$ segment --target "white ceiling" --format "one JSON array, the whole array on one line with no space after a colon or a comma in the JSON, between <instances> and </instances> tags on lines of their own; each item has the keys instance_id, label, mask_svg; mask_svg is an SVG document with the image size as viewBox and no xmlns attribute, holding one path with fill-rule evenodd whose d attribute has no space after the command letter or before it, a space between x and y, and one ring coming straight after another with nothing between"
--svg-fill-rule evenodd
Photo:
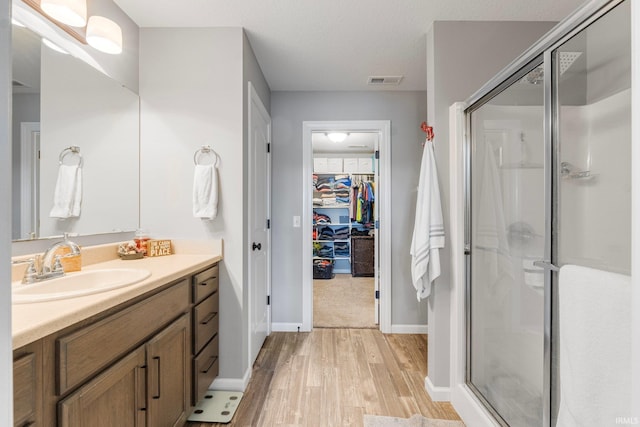
<instances>
[{"instance_id":1,"label":"white ceiling","mask_svg":"<svg viewBox=\"0 0 640 427\"><path fill-rule=\"evenodd\" d=\"M113 0L141 27L244 27L269 86L274 91L299 90L426 90L426 33L435 20L490 20L560 21L579 6L584 0L179 0ZM397 76L405 76L400 85L381 88L367 85L367 76Z\"/></svg>"}]
</instances>

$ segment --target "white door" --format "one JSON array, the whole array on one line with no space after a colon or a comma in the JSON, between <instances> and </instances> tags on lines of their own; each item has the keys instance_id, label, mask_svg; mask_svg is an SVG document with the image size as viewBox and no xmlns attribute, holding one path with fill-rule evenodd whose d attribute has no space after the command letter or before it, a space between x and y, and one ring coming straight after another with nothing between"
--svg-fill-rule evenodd
<instances>
[{"instance_id":1,"label":"white door","mask_svg":"<svg viewBox=\"0 0 640 427\"><path fill-rule=\"evenodd\" d=\"M249 293L248 297L250 334L249 343L249 366L252 366L267 336L270 332L270 313L268 300L270 296L270 231L269 227L270 207L270 147L271 119L263 104L251 83L249 83L249 139L248 143L249 161L249 195L248 199L249 233L248 239L249 267Z\"/></svg>"}]
</instances>

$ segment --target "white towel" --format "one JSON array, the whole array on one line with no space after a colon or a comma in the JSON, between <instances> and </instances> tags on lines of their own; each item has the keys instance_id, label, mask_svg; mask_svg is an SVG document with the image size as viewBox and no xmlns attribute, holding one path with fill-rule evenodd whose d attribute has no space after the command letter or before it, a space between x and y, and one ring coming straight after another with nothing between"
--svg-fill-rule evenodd
<instances>
[{"instance_id":1,"label":"white towel","mask_svg":"<svg viewBox=\"0 0 640 427\"><path fill-rule=\"evenodd\" d=\"M432 282L440 275L439 249L444 248L445 238L441 203L433 145L433 141L427 141L424 146L419 180L415 221L410 253L412 257L411 269L413 285L416 289L418 300L426 298L430 295Z\"/></svg>"},{"instance_id":2,"label":"white towel","mask_svg":"<svg viewBox=\"0 0 640 427\"><path fill-rule=\"evenodd\" d=\"M492 147L489 142L485 142L482 165L478 165L481 171L481 184L478 190L478 197L475 203L478 212L476 221L473 225L474 231L474 249L481 250L483 266L483 275L492 290L501 278L512 275L509 244L507 234L500 177Z\"/></svg>"},{"instance_id":3,"label":"white towel","mask_svg":"<svg viewBox=\"0 0 640 427\"><path fill-rule=\"evenodd\" d=\"M630 398L632 390L631 379L631 276L567 264L560 269L559 284L559 316L560 400L557 427L615 426L617 417L630 417L639 413L633 411Z\"/></svg>"},{"instance_id":4,"label":"white towel","mask_svg":"<svg viewBox=\"0 0 640 427\"><path fill-rule=\"evenodd\" d=\"M193 189L193 217L212 220L216 218L217 214L218 192L217 168L213 165L195 165Z\"/></svg>"},{"instance_id":5,"label":"white towel","mask_svg":"<svg viewBox=\"0 0 640 427\"><path fill-rule=\"evenodd\" d=\"M82 168L78 165L70 165L60 164L54 195L53 206L50 212L50 217L55 218L68 218L80 216L82 195Z\"/></svg>"}]
</instances>

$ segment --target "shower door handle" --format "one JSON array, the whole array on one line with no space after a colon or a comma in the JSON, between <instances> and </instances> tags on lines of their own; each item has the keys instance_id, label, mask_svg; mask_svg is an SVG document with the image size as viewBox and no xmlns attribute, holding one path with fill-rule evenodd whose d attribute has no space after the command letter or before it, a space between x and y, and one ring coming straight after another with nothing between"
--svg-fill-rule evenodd
<instances>
[{"instance_id":1,"label":"shower door handle","mask_svg":"<svg viewBox=\"0 0 640 427\"><path fill-rule=\"evenodd\" d=\"M559 271L560 268L550 262L542 260L538 260L533 262L533 265L540 268L544 269L548 269L552 271Z\"/></svg>"}]
</instances>

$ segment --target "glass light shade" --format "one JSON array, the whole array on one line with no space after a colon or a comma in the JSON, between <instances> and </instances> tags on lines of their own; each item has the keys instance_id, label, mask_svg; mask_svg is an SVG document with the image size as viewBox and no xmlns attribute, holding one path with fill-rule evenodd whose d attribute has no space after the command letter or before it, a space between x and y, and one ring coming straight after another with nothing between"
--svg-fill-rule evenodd
<instances>
[{"instance_id":1,"label":"glass light shade","mask_svg":"<svg viewBox=\"0 0 640 427\"><path fill-rule=\"evenodd\" d=\"M87 22L87 9L86 0L41 0L40 6L45 13L59 22L75 27L84 27Z\"/></svg>"},{"instance_id":2,"label":"glass light shade","mask_svg":"<svg viewBox=\"0 0 640 427\"><path fill-rule=\"evenodd\" d=\"M99 51L110 54L120 54L122 51L122 32L120 26L113 21L101 16L91 16L87 24L86 33L86 37L87 43Z\"/></svg>"},{"instance_id":3,"label":"glass light shade","mask_svg":"<svg viewBox=\"0 0 640 427\"><path fill-rule=\"evenodd\" d=\"M332 142L337 143L343 142L346 139L347 135L346 133L335 132L331 132L327 136Z\"/></svg>"}]
</instances>

